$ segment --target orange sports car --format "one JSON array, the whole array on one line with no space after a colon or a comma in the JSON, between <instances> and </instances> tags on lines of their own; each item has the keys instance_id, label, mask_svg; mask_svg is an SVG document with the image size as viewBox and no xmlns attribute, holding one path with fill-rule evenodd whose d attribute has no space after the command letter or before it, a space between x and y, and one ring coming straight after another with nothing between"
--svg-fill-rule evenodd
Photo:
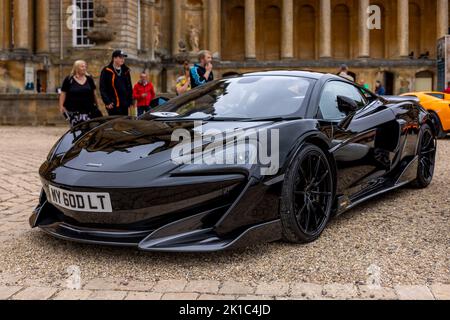
<instances>
[{"instance_id":1,"label":"orange sports car","mask_svg":"<svg viewBox=\"0 0 450 320\"><path fill-rule=\"evenodd\" d=\"M420 101L421 105L431 113L433 117L433 121L437 130L437 134L438 138L442 138L446 137L447 133L450 133L450 94L446 94L441 92L413 92L404 94L401 96L412 96L417 97Z\"/></svg>"}]
</instances>

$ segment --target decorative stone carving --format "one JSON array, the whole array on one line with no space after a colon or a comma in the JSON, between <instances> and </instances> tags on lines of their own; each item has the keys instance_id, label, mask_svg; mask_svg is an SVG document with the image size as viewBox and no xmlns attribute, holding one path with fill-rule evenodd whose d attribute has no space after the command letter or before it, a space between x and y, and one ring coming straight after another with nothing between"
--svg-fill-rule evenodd
<instances>
[{"instance_id":1,"label":"decorative stone carving","mask_svg":"<svg viewBox=\"0 0 450 320\"><path fill-rule=\"evenodd\" d=\"M178 44L180 54L181 53L186 53L187 51L187 46L185 41L184 40L180 40Z\"/></svg>"},{"instance_id":2,"label":"decorative stone carving","mask_svg":"<svg viewBox=\"0 0 450 320\"><path fill-rule=\"evenodd\" d=\"M154 50L157 51L160 49L161 42L161 38L162 34L161 33L160 25L157 21L157 23L155 23L153 27L154 37Z\"/></svg>"},{"instance_id":3,"label":"decorative stone carving","mask_svg":"<svg viewBox=\"0 0 450 320\"><path fill-rule=\"evenodd\" d=\"M189 35L189 40L191 48L192 53L196 53L200 51L200 43L199 45L200 39L200 31L193 25L190 26Z\"/></svg>"},{"instance_id":4,"label":"decorative stone carving","mask_svg":"<svg viewBox=\"0 0 450 320\"><path fill-rule=\"evenodd\" d=\"M87 32L87 37L98 46L102 46L114 39L115 33L108 25L108 22L105 17L108 13L108 8L101 3L96 6L94 11L95 15L94 22L94 27L90 29L88 33Z\"/></svg>"},{"instance_id":5,"label":"decorative stone carving","mask_svg":"<svg viewBox=\"0 0 450 320\"><path fill-rule=\"evenodd\" d=\"M162 37L161 26L159 22L156 22L153 26L153 45L155 56L156 61L161 61L161 59L167 59L168 57L168 53L167 49L163 48L162 45Z\"/></svg>"},{"instance_id":6,"label":"decorative stone carving","mask_svg":"<svg viewBox=\"0 0 450 320\"><path fill-rule=\"evenodd\" d=\"M0 67L0 93L5 93L7 90L7 70L5 67L1 66Z\"/></svg>"},{"instance_id":7,"label":"decorative stone carving","mask_svg":"<svg viewBox=\"0 0 450 320\"><path fill-rule=\"evenodd\" d=\"M174 60L179 64L181 64L185 62L183 61L188 61L190 60L190 56L187 50L187 45L185 41L184 40L180 40L178 44L178 50L179 52L175 55L174 56Z\"/></svg>"}]
</instances>

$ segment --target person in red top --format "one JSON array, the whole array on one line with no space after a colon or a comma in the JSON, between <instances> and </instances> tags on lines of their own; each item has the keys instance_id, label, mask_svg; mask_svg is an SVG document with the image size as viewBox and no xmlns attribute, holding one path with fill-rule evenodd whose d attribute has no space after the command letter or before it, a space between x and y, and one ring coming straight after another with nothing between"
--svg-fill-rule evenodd
<instances>
[{"instance_id":1,"label":"person in red top","mask_svg":"<svg viewBox=\"0 0 450 320\"><path fill-rule=\"evenodd\" d=\"M150 111L150 104L152 100L156 97L155 91L152 83L148 81L148 76L144 71L140 76L140 81L134 86L133 93L133 98L137 101L137 105L138 117L145 113Z\"/></svg>"},{"instance_id":2,"label":"person in red top","mask_svg":"<svg viewBox=\"0 0 450 320\"><path fill-rule=\"evenodd\" d=\"M450 94L450 82L448 82L448 85L444 92L446 94Z\"/></svg>"}]
</instances>

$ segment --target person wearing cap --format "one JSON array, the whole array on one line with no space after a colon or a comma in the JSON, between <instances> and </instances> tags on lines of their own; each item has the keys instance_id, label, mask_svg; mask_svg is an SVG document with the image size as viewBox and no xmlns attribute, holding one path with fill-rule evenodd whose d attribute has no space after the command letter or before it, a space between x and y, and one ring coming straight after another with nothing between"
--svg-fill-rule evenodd
<instances>
[{"instance_id":1,"label":"person wearing cap","mask_svg":"<svg viewBox=\"0 0 450 320\"><path fill-rule=\"evenodd\" d=\"M100 78L100 91L102 99L110 116L120 115L124 116L128 116L129 112L129 108L133 106L133 89L130 69L125 64L126 53L121 50L115 50L112 55L112 62L102 70Z\"/></svg>"}]
</instances>

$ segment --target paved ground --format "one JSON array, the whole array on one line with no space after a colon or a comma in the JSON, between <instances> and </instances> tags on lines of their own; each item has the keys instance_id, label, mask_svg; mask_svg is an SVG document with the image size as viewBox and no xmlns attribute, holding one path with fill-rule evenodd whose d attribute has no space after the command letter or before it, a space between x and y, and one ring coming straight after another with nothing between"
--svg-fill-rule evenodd
<instances>
[{"instance_id":1,"label":"paved ground","mask_svg":"<svg viewBox=\"0 0 450 320\"><path fill-rule=\"evenodd\" d=\"M127 299L207 299L211 297L237 299L251 298L312 299L325 298L450 299L450 186L450 139L439 142L438 166L434 183L427 190L402 189L369 202L332 221L322 238L314 244L300 246L281 243L266 244L234 252L210 254L152 254L139 252L135 250L74 244L54 239L29 228L27 219L36 204L40 189L37 171L53 144L65 130L60 128L32 128L0 127L0 299L100 299L104 298ZM376 289L367 287L374 283Z\"/></svg>"}]
</instances>

